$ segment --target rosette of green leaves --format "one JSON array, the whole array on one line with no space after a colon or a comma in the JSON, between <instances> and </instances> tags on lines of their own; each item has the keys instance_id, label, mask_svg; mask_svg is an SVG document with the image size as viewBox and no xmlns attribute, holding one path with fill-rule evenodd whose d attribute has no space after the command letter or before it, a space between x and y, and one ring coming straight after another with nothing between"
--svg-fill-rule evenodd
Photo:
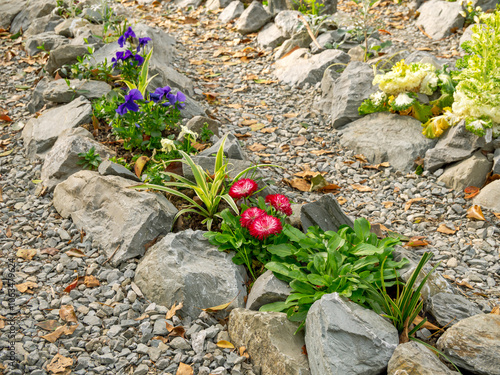
<instances>
[{"instance_id":1,"label":"rosette of green leaves","mask_svg":"<svg viewBox=\"0 0 500 375\"><path fill-rule=\"evenodd\" d=\"M365 99L361 105L358 109L358 113L362 116L373 113L382 112L386 112L390 110L388 103L389 99L387 95L383 91L379 91L370 95L368 99Z\"/></svg>"},{"instance_id":2,"label":"rosette of green leaves","mask_svg":"<svg viewBox=\"0 0 500 375\"><path fill-rule=\"evenodd\" d=\"M323 295L335 292L377 312L382 312L376 294L367 284L380 287L383 277L387 285L392 285L396 282L398 274L396 270L404 266L409 261L405 259L399 262L394 262L392 254L395 245L400 241L394 238L378 239L376 235L370 232L370 223L365 219L359 219L354 222L354 229L343 225L337 232L329 231L325 232L316 227L311 227L306 234L290 226L286 226L282 232L288 237L288 242L282 244L269 246L267 250L280 259L266 263L266 268L272 271L280 279L289 282L292 292L285 302L277 302L262 306L260 311L279 311L286 312L289 320L301 322L299 329L303 326L309 309L314 302L320 299ZM381 273L381 266L384 262L386 267Z\"/></svg>"}]
</instances>

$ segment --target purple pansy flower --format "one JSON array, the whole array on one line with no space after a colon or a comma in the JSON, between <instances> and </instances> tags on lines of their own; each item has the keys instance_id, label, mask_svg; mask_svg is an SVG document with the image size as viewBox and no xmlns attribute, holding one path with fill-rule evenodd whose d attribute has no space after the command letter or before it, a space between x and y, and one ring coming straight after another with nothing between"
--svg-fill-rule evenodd
<instances>
[{"instance_id":1,"label":"purple pansy flower","mask_svg":"<svg viewBox=\"0 0 500 375\"><path fill-rule=\"evenodd\" d=\"M122 36L119 37L118 42L119 46L122 47L123 47L127 39L132 38L136 38L136 36L134 32L131 27L129 27Z\"/></svg>"},{"instance_id":2,"label":"purple pansy flower","mask_svg":"<svg viewBox=\"0 0 500 375\"><path fill-rule=\"evenodd\" d=\"M147 37L143 37L145 38L139 38L139 43L137 47L137 52L139 52L142 47L148 44L149 41L151 41L151 38Z\"/></svg>"},{"instance_id":3,"label":"purple pansy flower","mask_svg":"<svg viewBox=\"0 0 500 375\"><path fill-rule=\"evenodd\" d=\"M167 94L167 98L168 102L163 103L164 106L174 105L177 103L179 108L182 109L185 107L186 96L181 92L179 91L175 94Z\"/></svg>"},{"instance_id":4,"label":"purple pansy flower","mask_svg":"<svg viewBox=\"0 0 500 375\"><path fill-rule=\"evenodd\" d=\"M144 60L144 58L138 54L137 53L134 57L134 59L138 62L138 66L141 66L143 64ZM131 63L132 65L132 62Z\"/></svg>"},{"instance_id":5,"label":"purple pansy flower","mask_svg":"<svg viewBox=\"0 0 500 375\"><path fill-rule=\"evenodd\" d=\"M125 102L119 106L116 112L121 115L125 115L128 111L138 112L139 108L138 104L133 101L138 100L142 100L143 98L142 94L141 93L138 89L133 89L129 91L129 94L125 96Z\"/></svg>"},{"instance_id":6,"label":"purple pansy flower","mask_svg":"<svg viewBox=\"0 0 500 375\"><path fill-rule=\"evenodd\" d=\"M150 94L150 97L153 102L157 103L162 100L165 96L168 96L171 90L172 89L168 86L166 86L162 88L161 87L156 89L155 92Z\"/></svg>"}]
</instances>

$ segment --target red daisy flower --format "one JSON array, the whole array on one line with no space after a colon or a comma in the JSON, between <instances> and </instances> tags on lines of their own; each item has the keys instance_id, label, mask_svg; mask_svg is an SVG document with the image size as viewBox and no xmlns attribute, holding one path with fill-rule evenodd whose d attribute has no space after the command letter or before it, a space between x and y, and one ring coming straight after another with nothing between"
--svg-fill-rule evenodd
<instances>
[{"instance_id":1,"label":"red daisy flower","mask_svg":"<svg viewBox=\"0 0 500 375\"><path fill-rule=\"evenodd\" d=\"M292 210L290 202L286 196L279 194L271 194L266 196L265 201L266 203L270 203L276 210L283 213L288 216L292 215Z\"/></svg>"},{"instance_id":2,"label":"red daisy flower","mask_svg":"<svg viewBox=\"0 0 500 375\"><path fill-rule=\"evenodd\" d=\"M270 236L270 235L277 234L281 233L282 229L282 225L280 219L266 214L257 218L250 224L249 229L251 235L256 238L262 240Z\"/></svg>"},{"instance_id":3,"label":"red daisy flower","mask_svg":"<svg viewBox=\"0 0 500 375\"><path fill-rule=\"evenodd\" d=\"M250 179L240 179L232 185L229 191L229 194L232 198L237 200L241 198L247 197L254 193L258 189L258 185L254 180Z\"/></svg>"},{"instance_id":4,"label":"red daisy flower","mask_svg":"<svg viewBox=\"0 0 500 375\"><path fill-rule=\"evenodd\" d=\"M252 207L244 211L241 215L240 222L242 227L244 227L248 228L251 223L256 219L261 216L266 215L265 211L261 209L256 207Z\"/></svg>"}]
</instances>

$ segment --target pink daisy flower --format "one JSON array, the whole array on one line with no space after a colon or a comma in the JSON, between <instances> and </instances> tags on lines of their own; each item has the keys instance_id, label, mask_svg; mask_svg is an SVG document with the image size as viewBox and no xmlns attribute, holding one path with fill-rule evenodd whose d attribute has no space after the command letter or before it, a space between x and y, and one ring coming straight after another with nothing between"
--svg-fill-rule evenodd
<instances>
[{"instance_id":1,"label":"pink daisy flower","mask_svg":"<svg viewBox=\"0 0 500 375\"><path fill-rule=\"evenodd\" d=\"M270 203L276 210L283 213L288 216L292 215L292 211L290 202L286 196L279 194L271 194L266 196L265 201L266 203Z\"/></svg>"},{"instance_id":2,"label":"pink daisy flower","mask_svg":"<svg viewBox=\"0 0 500 375\"><path fill-rule=\"evenodd\" d=\"M267 215L265 211L261 209L256 207L252 207L244 211L241 215L240 222L242 227L248 228L251 223L256 219L264 215Z\"/></svg>"},{"instance_id":3,"label":"pink daisy flower","mask_svg":"<svg viewBox=\"0 0 500 375\"><path fill-rule=\"evenodd\" d=\"M250 224L249 228L250 234L254 237L260 239L258 240L262 240L272 235L279 234L282 230L282 225L280 219L266 214L257 218Z\"/></svg>"},{"instance_id":4,"label":"pink daisy flower","mask_svg":"<svg viewBox=\"0 0 500 375\"><path fill-rule=\"evenodd\" d=\"M229 194L232 198L237 200L241 198L247 197L254 193L258 189L258 185L254 180L250 179L240 179L233 184L230 189Z\"/></svg>"}]
</instances>

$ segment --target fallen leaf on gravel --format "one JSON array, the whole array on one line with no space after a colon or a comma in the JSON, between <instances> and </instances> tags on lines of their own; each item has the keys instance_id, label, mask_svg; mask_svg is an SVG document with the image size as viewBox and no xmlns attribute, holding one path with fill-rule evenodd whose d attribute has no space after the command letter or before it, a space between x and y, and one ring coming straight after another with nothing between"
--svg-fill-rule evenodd
<instances>
[{"instance_id":1,"label":"fallen leaf on gravel","mask_svg":"<svg viewBox=\"0 0 500 375\"><path fill-rule=\"evenodd\" d=\"M297 189L304 192L308 192L310 188L311 184L307 181L303 179L299 178L295 178L291 180L285 179L283 181L293 188Z\"/></svg>"},{"instance_id":2,"label":"fallen leaf on gravel","mask_svg":"<svg viewBox=\"0 0 500 375\"><path fill-rule=\"evenodd\" d=\"M194 371L192 367L188 365L181 362L180 361L179 365L176 375L193 375L194 373Z\"/></svg>"},{"instance_id":3,"label":"fallen leaf on gravel","mask_svg":"<svg viewBox=\"0 0 500 375\"><path fill-rule=\"evenodd\" d=\"M72 371L68 368L73 365L73 359L66 357L65 357L58 353L53 358L49 364L48 364L46 369L54 374L63 375L69 374Z\"/></svg>"},{"instance_id":4,"label":"fallen leaf on gravel","mask_svg":"<svg viewBox=\"0 0 500 375\"><path fill-rule=\"evenodd\" d=\"M224 340L221 340L217 342L216 345L221 348L232 349L234 349L235 348L233 344L229 342Z\"/></svg>"},{"instance_id":5,"label":"fallen leaf on gravel","mask_svg":"<svg viewBox=\"0 0 500 375\"><path fill-rule=\"evenodd\" d=\"M77 257L81 258L82 257L86 257L86 256L83 252L83 251L76 248L73 248L68 251L64 253L68 256Z\"/></svg>"},{"instance_id":6,"label":"fallen leaf on gravel","mask_svg":"<svg viewBox=\"0 0 500 375\"><path fill-rule=\"evenodd\" d=\"M484 221L486 220L482 212L482 210L480 206L478 205L472 205L467 211L467 218L475 219Z\"/></svg>"},{"instance_id":7,"label":"fallen leaf on gravel","mask_svg":"<svg viewBox=\"0 0 500 375\"><path fill-rule=\"evenodd\" d=\"M250 126L251 131L257 131L264 128L265 126L265 125L261 123L257 123L255 124Z\"/></svg>"},{"instance_id":8,"label":"fallen leaf on gravel","mask_svg":"<svg viewBox=\"0 0 500 375\"><path fill-rule=\"evenodd\" d=\"M35 255L37 254L37 250L35 249L19 249L16 254L17 256L26 260L32 260Z\"/></svg>"},{"instance_id":9,"label":"fallen leaf on gravel","mask_svg":"<svg viewBox=\"0 0 500 375\"><path fill-rule=\"evenodd\" d=\"M253 145L249 146L248 147L249 150L253 152L256 152L265 150L268 147L258 143L254 143Z\"/></svg>"},{"instance_id":10,"label":"fallen leaf on gravel","mask_svg":"<svg viewBox=\"0 0 500 375\"><path fill-rule=\"evenodd\" d=\"M368 186L356 184L352 184L351 186L352 188L361 192L370 192L374 190Z\"/></svg>"},{"instance_id":11,"label":"fallen leaf on gravel","mask_svg":"<svg viewBox=\"0 0 500 375\"><path fill-rule=\"evenodd\" d=\"M257 123L258 121L254 119L246 119L248 120L244 120L240 122L240 125L245 126L250 126Z\"/></svg>"},{"instance_id":12,"label":"fallen leaf on gravel","mask_svg":"<svg viewBox=\"0 0 500 375\"><path fill-rule=\"evenodd\" d=\"M2 290L3 286L3 282L0 278L0 292Z\"/></svg>"},{"instance_id":13,"label":"fallen leaf on gravel","mask_svg":"<svg viewBox=\"0 0 500 375\"><path fill-rule=\"evenodd\" d=\"M368 163L368 161L365 156L361 154L356 154L358 155L354 155L355 159L357 159L359 161L363 163Z\"/></svg>"},{"instance_id":14,"label":"fallen leaf on gravel","mask_svg":"<svg viewBox=\"0 0 500 375\"><path fill-rule=\"evenodd\" d=\"M184 19L180 20L181 23L186 24L197 24L199 22L198 19L191 17L186 16Z\"/></svg>"},{"instance_id":15,"label":"fallen leaf on gravel","mask_svg":"<svg viewBox=\"0 0 500 375\"><path fill-rule=\"evenodd\" d=\"M136 321L141 321L147 318L149 318L149 314L144 314L139 317L134 319Z\"/></svg>"},{"instance_id":16,"label":"fallen leaf on gravel","mask_svg":"<svg viewBox=\"0 0 500 375\"><path fill-rule=\"evenodd\" d=\"M329 185L325 178L319 173L317 175L312 178L311 179L311 185L310 190L311 192L320 190Z\"/></svg>"},{"instance_id":17,"label":"fallen leaf on gravel","mask_svg":"<svg viewBox=\"0 0 500 375\"><path fill-rule=\"evenodd\" d=\"M336 153L334 151L320 150L311 150L313 151L309 151L313 154L317 156L319 156L327 154L332 154Z\"/></svg>"},{"instance_id":18,"label":"fallen leaf on gravel","mask_svg":"<svg viewBox=\"0 0 500 375\"><path fill-rule=\"evenodd\" d=\"M42 336L41 337L50 342L53 343L59 338L63 335L71 335L76 329L78 325L74 325L69 327L66 325L58 327L55 331L54 331L46 335Z\"/></svg>"},{"instance_id":19,"label":"fallen leaf on gravel","mask_svg":"<svg viewBox=\"0 0 500 375\"><path fill-rule=\"evenodd\" d=\"M45 330L49 331L53 331L60 326L59 322L56 320L46 320L48 321L43 321L36 324L36 325Z\"/></svg>"},{"instance_id":20,"label":"fallen leaf on gravel","mask_svg":"<svg viewBox=\"0 0 500 375\"><path fill-rule=\"evenodd\" d=\"M75 280L68 285L64 290L64 292L68 293L82 283L82 277L78 276Z\"/></svg>"},{"instance_id":21,"label":"fallen leaf on gravel","mask_svg":"<svg viewBox=\"0 0 500 375\"><path fill-rule=\"evenodd\" d=\"M40 254L45 254L52 255L52 256L58 253L59 251L59 249L55 248L45 248L40 251Z\"/></svg>"},{"instance_id":22,"label":"fallen leaf on gravel","mask_svg":"<svg viewBox=\"0 0 500 375\"><path fill-rule=\"evenodd\" d=\"M464 189L464 193L467 194L463 197L466 199L470 199L474 197L479 194L481 189L477 187L473 186L469 186Z\"/></svg>"},{"instance_id":23,"label":"fallen leaf on gravel","mask_svg":"<svg viewBox=\"0 0 500 375\"><path fill-rule=\"evenodd\" d=\"M500 315L500 307L497 305L491 310L490 314Z\"/></svg>"},{"instance_id":24,"label":"fallen leaf on gravel","mask_svg":"<svg viewBox=\"0 0 500 375\"><path fill-rule=\"evenodd\" d=\"M173 305L167 313L166 315L166 319L169 320L174 316L175 316L177 311L181 309L183 307L183 303L181 302L177 306L175 302Z\"/></svg>"},{"instance_id":25,"label":"fallen leaf on gravel","mask_svg":"<svg viewBox=\"0 0 500 375\"><path fill-rule=\"evenodd\" d=\"M61 319L66 322L73 322L77 323L78 321L74 308L72 305L62 305L59 310L59 314Z\"/></svg>"},{"instance_id":26,"label":"fallen leaf on gravel","mask_svg":"<svg viewBox=\"0 0 500 375\"><path fill-rule=\"evenodd\" d=\"M273 133L279 128L277 127L272 127L270 128L264 128L259 131L262 133Z\"/></svg>"},{"instance_id":27,"label":"fallen leaf on gravel","mask_svg":"<svg viewBox=\"0 0 500 375\"><path fill-rule=\"evenodd\" d=\"M406 202L404 209L406 211L408 211L414 202L422 201L426 198L424 197L420 197L418 198L413 198Z\"/></svg>"},{"instance_id":28,"label":"fallen leaf on gravel","mask_svg":"<svg viewBox=\"0 0 500 375\"><path fill-rule=\"evenodd\" d=\"M500 220L500 213L493 213L493 216L494 214L496 218Z\"/></svg>"},{"instance_id":29,"label":"fallen leaf on gravel","mask_svg":"<svg viewBox=\"0 0 500 375\"><path fill-rule=\"evenodd\" d=\"M224 310L232 304L235 299L234 299L230 301L230 302L216 306L203 309L202 310L206 312L215 312L219 311Z\"/></svg>"},{"instance_id":30,"label":"fallen leaf on gravel","mask_svg":"<svg viewBox=\"0 0 500 375\"><path fill-rule=\"evenodd\" d=\"M0 114L0 121L11 122L12 122L12 119L6 114Z\"/></svg>"},{"instance_id":31,"label":"fallen leaf on gravel","mask_svg":"<svg viewBox=\"0 0 500 375\"><path fill-rule=\"evenodd\" d=\"M393 206L394 204L394 202L390 201L385 201L387 202L382 202L382 204L383 204L385 208L389 208Z\"/></svg>"},{"instance_id":32,"label":"fallen leaf on gravel","mask_svg":"<svg viewBox=\"0 0 500 375\"><path fill-rule=\"evenodd\" d=\"M453 229L449 228L446 224L442 223L437 229L437 233L438 232L446 234L455 234L458 229L456 226L455 229Z\"/></svg>"},{"instance_id":33,"label":"fallen leaf on gravel","mask_svg":"<svg viewBox=\"0 0 500 375\"><path fill-rule=\"evenodd\" d=\"M0 153L0 157L2 157L10 155L14 150L13 148L9 150L2 153Z\"/></svg>"},{"instance_id":34,"label":"fallen leaf on gravel","mask_svg":"<svg viewBox=\"0 0 500 375\"><path fill-rule=\"evenodd\" d=\"M5 317L1 316L0 317L0 329L4 329L5 327Z\"/></svg>"},{"instance_id":35,"label":"fallen leaf on gravel","mask_svg":"<svg viewBox=\"0 0 500 375\"><path fill-rule=\"evenodd\" d=\"M431 330L440 330L440 328L431 323L430 323L426 321L423 325L422 328L425 328ZM413 325L417 325L425 319L417 315L413 321Z\"/></svg>"},{"instance_id":36,"label":"fallen leaf on gravel","mask_svg":"<svg viewBox=\"0 0 500 375\"><path fill-rule=\"evenodd\" d=\"M134 165L134 171L137 177L140 177L143 169L146 164L150 159L146 156L140 156L136 161Z\"/></svg>"},{"instance_id":37,"label":"fallen leaf on gravel","mask_svg":"<svg viewBox=\"0 0 500 375\"><path fill-rule=\"evenodd\" d=\"M225 106L236 109L243 108L243 105L241 104L229 104Z\"/></svg>"},{"instance_id":38,"label":"fallen leaf on gravel","mask_svg":"<svg viewBox=\"0 0 500 375\"><path fill-rule=\"evenodd\" d=\"M237 133L234 134L236 138L240 139L247 138L252 136L251 134L247 132L248 133L243 134Z\"/></svg>"},{"instance_id":39,"label":"fallen leaf on gravel","mask_svg":"<svg viewBox=\"0 0 500 375\"><path fill-rule=\"evenodd\" d=\"M474 289L475 288L471 286L471 285L464 281L460 282L456 282L456 285L462 286L466 287L470 289Z\"/></svg>"},{"instance_id":40,"label":"fallen leaf on gravel","mask_svg":"<svg viewBox=\"0 0 500 375\"><path fill-rule=\"evenodd\" d=\"M429 245L429 243L423 239L426 237L418 236L416 237L412 237L405 245L405 246L410 247L418 247L425 246Z\"/></svg>"},{"instance_id":41,"label":"fallen leaf on gravel","mask_svg":"<svg viewBox=\"0 0 500 375\"><path fill-rule=\"evenodd\" d=\"M87 276L85 276L83 282L84 283L86 287L90 288L92 287L96 287L100 285L99 280L95 277L91 275Z\"/></svg>"},{"instance_id":42,"label":"fallen leaf on gravel","mask_svg":"<svg viewBox=\"0 0 500 375\"><path fill-rule=\"evenodd\" d=\"M291 144L294 146L300 146L304 145L307 141L307 140L304 136L300 135L300 136L295 138L291 140Z\"/></svg>"},{"instance_id":43,"label":"fallen leaf on gravel","mask_svg":"<svg viewBox=\"0 0 500 375\"><path fill-rule=\"evenodd\" d=\"M38 287L38 284L37 284L33 282L29 281L24 283L15 285L19 292L23 293L27 293L32 294L34 293L33 289Z\"/></svg>"},{"instance_id":44,"label":"fallen leaf on gravel","mask_svg":"<svg viewBox=\"0 0 500 375\"><path fill-rule=\"evenodd\" d=\"M329 184L325 186L322 188L318 190L325 193L328 193L337 190L341 189L341 187L335 184Z\"/></svg>"},{"instance_id":45,"label":"fallen leaf on gravel","mask_svg":"<svg viewBox=\"0 0 500 375\"><path fill-rule=\"evenodd\" d=\"M305 171L295 173L294 176L300 177L305 179L309 180L315 177L316 176L322 174L319 172L308 170L303 170Z\"/></svg>"},{"instance_id":46,"label":"fallen leaf on gravel","mask_svg":"<svg viewBox=\"0 0 500 375\"><path fill-rule=\"evenodd\" d=\"M174 327L168 332L170 332L167 337L180 337L185 338L185 328L182 326L176 326L178 327ZM167 328L168 330L168 327Z\"/></svg>"},{"instance_id":47,"label":"fallen leaf on gravel","mask_svg":"<svg viewBox=\"0 0 500 375\"><path fill-rule=\"evenodd\" d=\"M338 197L337 200L337 202L341 205L345 204L347 201L348 200L344 197Z\"/></svg>"},{"instance_id":48,"label":"fallen leaf on gravel","mask_svg":"<svg viewBox=\"0 0 500 375\"><path fill-rule=\"evenodd\" d=\"M294 118L298 116L298 113L289 113L282 115L286 118Z\"/></svg>"},{"instance_id":49,"label":"fallen leaf on gravel","mask_svg":"<svg viewBox=\"0 0 500 375\"><path fill-rule=\"evenodd\" d=\"M239 353L240 357L243 356L247 358L248 360L250 357L245 346L241 346L240 348L239 346Z\"/></svg>"}]
</instances>

